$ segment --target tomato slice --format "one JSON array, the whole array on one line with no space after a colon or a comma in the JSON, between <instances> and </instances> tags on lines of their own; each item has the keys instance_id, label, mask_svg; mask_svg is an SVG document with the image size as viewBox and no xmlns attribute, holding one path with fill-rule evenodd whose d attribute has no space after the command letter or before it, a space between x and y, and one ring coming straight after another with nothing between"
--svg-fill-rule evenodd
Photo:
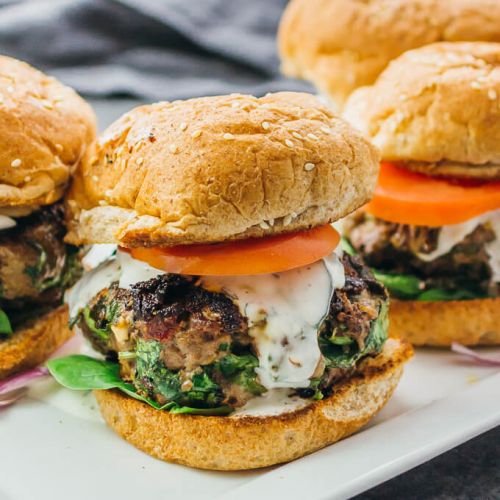
<instances>
[{"instance_id":1,"label":"tomato slice","mask_svg":"<svg viewBox=\"0 0 500 500\"><path fill-rule=\"evenodd\" d=\"M412 225L439 226L462 223L483 213L500 208L500 181L491 182L463 181L441 178L435 178L412 172L388 163L383 163L373 199L363 208L369 213L381 219L393 222Z\"/></svg>"},{"instance_id":2,"label":"tomato slice","mask_svg":"<svg viewBox=\"0 0 500 500\"><path fill-rule=\"evenodd\" d=\"M130 253L133 258L146 262L152 266L170 273L193 275L249 275L281 272L310 264L330 254L337 246L340 240L340 236L334 228L329 225L325 225L309 230L295 233L252 239L213 244L192 245L164 247L121 249Z\"/></svg>"}]
</instances>

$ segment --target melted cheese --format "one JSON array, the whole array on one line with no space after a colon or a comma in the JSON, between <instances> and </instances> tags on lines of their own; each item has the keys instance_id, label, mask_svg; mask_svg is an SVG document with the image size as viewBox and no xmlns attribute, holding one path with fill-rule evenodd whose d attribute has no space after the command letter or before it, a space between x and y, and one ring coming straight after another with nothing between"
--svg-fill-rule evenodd
<instances>
[{"instance_id":1,"label":"melted cheese","mask_svg":"<svg viewBox=\"0 0 500 500\"><path fill-rule=\"evenodd\" d=\"M344 286L344 269L337 256L333 254L329 258L321 260L310 265L280 273L251 276L228 276L206 277L202 279L203 286L211 290L221 290L231 296L244 316L248 318L250 336L254 339L260 365L256 370L262 385L268 389L279 388L300 388L307 387L321 359L317 336L319 326L328 312L333 290Z\"/></svg>"},{"instance_id":2,"label":"melted cheese","mask_svg":"<svg viewBox=\"0 0 500 500\"><path fill-rule=\"evenodd\" d=\"M418 258L424 261L431 261L451 251L453 247L462 241L475 230L478 225L488 225L496 235L495 239L491 242L485 245L485 249L489 257L490 264L492 271L492 280L495 282L500 282L500 210L489 212L460 224L442 226L438 236L437 246L435 250L429 253L417 253Z\"/></svg>"},{"instance_id":3,"label":"melted cheese","mask_svg":"<svg viewBox=\"0 0 500 500\"><path fill-rule=\"evenodd\" d=\"M334 289L343 287L345 282L343 265L335 253L328 257L307 266L280 273L243 276L209 276L201 278L201 285L212 291L223 291L233 298L243 315L248 318L249 334L253 337L259 360L259 366L256 370L262 385L268 389L283 388L301 388L308 387L312 376L321 360L321 354L318 343L318 328L327 314ZM114 256L85 275L68 294L67 298L72 318L101 290L118 280L120 288L128 288L137 282L146 281L164 273L144 262L132 258L128 253L118 250Z\"/></svg>"}]
</instances>

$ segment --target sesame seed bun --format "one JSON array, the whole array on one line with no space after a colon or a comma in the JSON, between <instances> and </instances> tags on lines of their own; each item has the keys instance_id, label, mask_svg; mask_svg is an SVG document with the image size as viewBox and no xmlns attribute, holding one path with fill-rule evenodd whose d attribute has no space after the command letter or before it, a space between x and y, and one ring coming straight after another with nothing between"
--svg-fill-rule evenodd
<instances>
[{"instance_id":1,"label":"sesame seed bun","mask_svg":"<svg viewBox=\"0 0 500 500\"><path fill-rule=\"evenodd\" d=\"M0 340L0 380L20 372L33 368L47 360L49 356L70 338L72 334L68 327L69 317L67 306L62 306L28 323L6 340Z\"/></svg>"},{"instance_id":2,"label":"sesame seed bun","mask_svg":"<svg viewBox=\"0 0 500 500\"><path fill-rule=\"evenodd\" d=\"M352 94L345 106L344 117L360 130L368 135L381 150L382 159L402 163L409 168L434 175L449 175L460 177L500 178L500 44L479 42L463 43L438 43L407 52L391 63L372 86L360 89Z\"/></svg>"},{"instance_id":3,"label":"sesame seed bun","mask_svg":"<svg viewBox=\"0 0 500 500\"><path fill-rule=\"evenodd\" d=\"M391 60L408 50L439 41L500 41L500 3L496 0L374 0L370 1L348 0L293 0L289 4L282 19L279 32L279 45L282 61L282 69L288 75L310 80L337 104L342 105L352 91L361 86L372 84Z\"/></svg>"},{"instance_id":4,"label":"sesame seed bun","mask_svg":"<svg viewBox=\"0 0 500 500\"><path fill-rule=\"evenodd\" d=\"M0 56L0 207L12 207L19 206L34 207L53 203L62 197L70 176L95 134L95 116L89 105L72 90L25 63L5 56Z\"/></svg>"},{"instance_id":5,"label":"sesame seed bun","mask_svg":"<svg viewBox=\"0 0 500 500\"><path fill-rule=\"evenodd\" d=\"M413 354L409 344L389 338L381 355L361 361L358 371L350 378L338 384L333 394L324 400L316 401L301 409L275 416L238 416L220 417L181 415L156 410L145 404L115 391L94 391L104 419L111 428L127 441L143 451L159 459L202 469L217 470L240 470L264 467L296 459L329 445L356 432L372 418L387 402L397 385L402 374L404 364Z\"/></svg>"},{"instance_id":6,"label":"sesame seed bun","mask_svg":"<svg viewBox=\"0 0 500 500\"><path fill-rule=\"evenodd\" d=\"M362 205L371 197L378 172L378 153L360 134L325 108L312 95L296 93L279 93L260 98L237 94L142 106L126 114L105 131L78 171L67 198L69 233L66 240L72 244L115 243L127 247L190 244L263 236L307 229L339 219Z\"/></svg>"},{"instance_id":7,"label":"sesame seed bun","mask_svg":"<svg viewBox=\"0 0 500 500\"><path fill-rule=\"evenodd\" d=\"M481 299L454 301L409 301L391 300L389 334L394 337L404 338L413 344L419 346L450 346L454 341L469 346L480 345L487 346L500 345L500 298Z\"/></svg>"}]
</instances>

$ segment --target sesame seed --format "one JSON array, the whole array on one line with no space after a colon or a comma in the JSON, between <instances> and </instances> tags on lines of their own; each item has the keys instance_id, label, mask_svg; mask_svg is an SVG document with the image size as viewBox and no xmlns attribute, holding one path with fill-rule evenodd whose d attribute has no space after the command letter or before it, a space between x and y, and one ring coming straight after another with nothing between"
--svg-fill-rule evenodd
<instances>
[{"instance_id":1,"label":"sesame seed","mask_svg":"<svg viewBox=\"0 0 500 500\"><path fill-rule=\"evenodd\" d=\"M105 196L107 197L111 197L112 195L112 191L113 190L109 189L105 191Z\"/></svg>"},{"instance_id":2,"label":"sesame seed","mask_svg":"<svg viewBox=\"0 0 500 500\"><path fill-rule=\"evenodd\" d=\"M293 137L297 138L298 139L303 139L302 135L299 133L295 131L293 132L292 133Z\"/></svg>"},{"instance_id":3,"label":"sesame seed","mask_svg":"<svg viewBox=\"0 0 500 500\"><path fill-rule=\"evenodd\" d=\"M136 162L138 165L142 165L144 160L142 157L138 157L140 158L137 158Z\"/></svg>"},{"instance_id":4,"label":"sesame seed","mask_svg":"<svg viewBox=\"0 0 500 500\"><path fill-rule=\"evenodd\" d=\"M63 150L63 146L61 144L57 143L56 142L55 147L58 152L62 152Z\"/></svg>"},{"instance_id":5,"label":"sesame seed","mask_svg":"<svg viewBox=\"0 0 500 500\"><path fill-rule=\"evenodd\" d=\"M178 149L177 145L173 144L170 144L169 147L169 151L174 154L178 153Z\"/></svg>"},{"instance_id":6,"label":"sesame seed","mask_svg":"<svg viewBox=\"0 0 500 500\"><path fill-rule=\"evenodd\" d=\"M92 178L93 181L96 182L99 180L97 175L93 175Z\"/></svg>"},{"instance_id":7,"label":"sesame seed","mask_svg":"<svg viewBox=\"0 0 500 500\"><path fill-rule=\"evenodd\" d=\"M227 140L232 140L234 139L234 135L230 133L225 133L223 136L224 139Z\"/></svg>"},{"instance_id":8,"label":"sesame seed","mask_svg":"<svg viewBox=\"0 0 500 500\"><path fill-rule=\"evenodd\" d=\"M470 87L474 89L479 89L481 88L481 84L477 81L474 81L470 83Z\"/></svg>"},{"instance_id":9,"label":"sesame seed","mask_svg":"<svg viewBox=\"0 0 500 500\"><path fill-rule=\"evenodd\" d=\"M488 98L493 101L497 99L498 95L495 89L492 88L488 90Z\"/></svg>"},{"instance_id":10,"label":"sesame seed","mask_svg":"<svg viewBox=\"0 0 500 500\"><path fill-rule=\"evenodd\" d=\"M283 225L284 227L289 225L292 221L292 216L290 215L286 215L283 220Z\"/></svg>"},{"instance_id":11,"label":"sesame seed","mask_svg":"<svg viewBox=\"0 0 500 500\"><path fill-rule=\"evenodd\" d=\"M326 134L332 133L331 132L331 130L329 128L325 127L321 127L321 131L325 133Z\"/></svg>"},{"instance_id":12,"label":"sesame seed","mask_svg":"<svg viewBox=\"0 0 500 500\"><path fill-rule=\"evenodd\" d=\"M269 225L264 221L263 221L261 222L260 222L259 226L263 229L265 229L263 230L269 229Z\"/></svg>"},{"instance_id":13,"label":"sesame seed","mask_svg":"<svg viewBox=\"0 0 500 500\"><path fill-rule=\"evenodd\" d=\"M231 103L231 107L236 108L238 108L240 106L240 102L238 101L234 101Z\"/></svg>"},{"instance_id":14,"label":"sesame seed","mask_svg":"<svg viewBox=\"0 0 500 500\"><path fill-rule=\"evenodd\" d=\"M286 139L285 142L286 146L287 146L291 148L295 147L294 146L294 143L290 139Z\"/></svg>"},{"instance_id":15,"label":"sesame seed","mask_svg":"<svg viewBox=\"0 0 500 500\"><path fill-rule=\"evenodd\" d=\"M407 94L402 93L402 94L399 95L399 99L400 101L404 101L408 98Z\"/></svg>"},{"instance_id":16,"label":"sesame seed","mask_svg":"<svg viewBox=\"0 0 500 500\"><path fill-rule=\"evenodd\" d=\"M319 139L315 134L309 133L308 132L307 137L312 140L317 140Z\"/></svg>"},{"instance_id":17,"label":"sesame seed","mask_svg":"<svg viewBox=\"0 0 500 500\"><path fill-rule=\"evenodd\" d=\"M53 106L51 102L47 100L43 100L42 103L43 107L44 107L49 110L52 110L53 108Z\"/></svg>"},{"instance_id":18,"label":"sesame seed","mask_svg":"<svg viewBox=\"0 0 500 500\"><path fill-rule=\"evenodd\" d=\"M270 218L268 221L268 222L271 227L274 226L274 218Z\"/></svg>"},{"instance_id":19,"label":"sesame seed","mask_svg":"<svg viewBox=\"0 0 500 500\"><path fill-rule=\"evenodd\" d=\"M99 200L99 202L98 202L100 206L104 206L108 204L107 203L105 200Z\"/></svg>"},{"instance_id":20,"label":"sesame seed","mask_svg":"<svg viewBox=\"0 0 500 500\"><path fill-rule=\"evenodd\" d=\"M180 131L184 131L186 130L188 126L187 123L183 122L179 125L179 127Z\"/></svg>"},{"instance_id":21,"label":"sesame seed","mask_svg":"<svg viewBox=\"0 0 500 500\"><path fill-rule=\"evenodd\" d=\"M196 130L191 133L191 137L196 138L200 137L202 133L202 131L200 130Z\"/></svg>"},{"instance_id":22,"label":"sesame seed","mask_svg":"<svg viewBox=\"0 0 500 500\"><path fill-rule=\"evenodd\" d=\"M261 123L263 130L267 130L271 127L270 126L269 122L265 121Z\"/></svg>"},{"instance_id":23,"label":"sesame seed","mask_svg":"<svg viewBox=\"0 0 500 500\"><path fill-rule=\"evenodd\" d=\"M290 213L290 214L292 218L297 218L297 213L293 211Z\"/></svg>"},{"instance_id":24,"label":"sesame seed","mask_svg":"<svg viewBox=\"0 0 500 500\"><path fill-rule=\"evenodd\" d=\"M30 176L26 176L24 179L25 182L29 182L31 181L31 177Z\"/></svg>"},{"instance_id":25,"label":"sesame seed","mask_svg":"<svg viewBox=\"0 0 500 500\"><path fill-rule=\"evenodd\" d=\"M8 86L6 90L10 93L13 93L14 91L14 87L10 86Z\"/></svg>"},{"instance_id":26,"label":"sesame seed","mask_svg":"<svg viewBox=\"0 0 500 500\"><path fill-rule=\"evenodd\" d=\"M11 167L15 168L20 166L22 164L22 160L20 159L14 159L11 163Z\"/></svg>"},{"instance_id":27,"label":"sesame seed","mask_svg":"<svg viewBox=\"0 0 500 500\"><path fill-rule=\"evenodd\" d=\"M315 168L315 164L308 162L304 165L304 169L307 171L310 171L314 169Z\"/></svg>"}]
</instances>

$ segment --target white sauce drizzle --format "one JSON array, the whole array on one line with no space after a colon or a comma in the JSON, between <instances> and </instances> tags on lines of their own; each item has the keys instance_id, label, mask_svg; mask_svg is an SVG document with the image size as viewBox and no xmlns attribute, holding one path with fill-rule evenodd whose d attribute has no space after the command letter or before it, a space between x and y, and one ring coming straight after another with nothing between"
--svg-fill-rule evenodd
<instances>
[{"instance_id":1,"label":"white sauce drizzle","mask_svg":"<svg viewBox=\"0 0 500 500\"><path fill-rule=\"evenodd\" d=\"M448 225L442 226L438 236L438 240L436 249L429 253L417 253L418 258L426 262L431 261L449 252L457 244L474 231L477 226L481 224L488 224L496 236L493 241L485 245L485 249L488 254L492 273L492 280L495 282L500 282L500 210L489 212L460 224Z\"/></svg>"},{"instance_id":2,"label":"white sauce drizzle","mask_svg":"<svg viewBox=\"0 0 500 500\"><path fill-rule=\"evenodd\" d=\"M262 395L251 399L242 407L231 414L231 418L235 417L254 416L273 416L294 411L305 407L312 404L313 400L304 399L292 394L289 389L271 389Z\"/></svg>"},{"instance_id":3,"label":"white sauce drizzle","mask_svg":"<svg viewBox=\"0 0 500 500\"><path fill-rule=\"evenodd\" d=\"M343 287L345 279L343 266L336 255L331 256L307 266L280 273L251 276L227 276L203 277L201 281L204 287L211 290L222 290L232 297L243 315L248 318L250 336L254 338L259 360L259 366L256 370L262 385L268 389L281 388L307 388L321 358L317 337L318 327L328 312L333 289Z\"/></svg>"},{"instance_id":4,"label":"white sauce drizzle","mask_svg":"<svg viewBox=\"0 0 500 500\"><path fill-rule=\"evenodd\" d=\"M71 318L75 317L81 309L85 307L88 303L97 293L111 285L114 281L118 281L121 273L120 266L117 259L113 258L101 264L90 272L85 273L81 279L66 293L65 300L68 304Z\"/></svg>"},{"instance_id":5,"label":"white sauce drizzle","mask_svg":"<svg viewBox=\"0 0 500 500\"><path fill-rule=\"evenodd\" d=\"M4 215L0 215L0 230L4 230L10 228L11 228L17 225L16 221L11 217Z\"/></svg>"},{"instance_id":6,"label":"white sauce drizzle","mask_svg":"<svg viewBox=\"0 0 500 500\"><path fill-rule=\"evenodd\" d=\"M224 291L231 296L249 322L249 334L254 338L260 365L256 370L262 385L268 389L283 388L300 388L307 387L321 359L317 336L319 326L327 314L334 289L343 287L345 282L344 268L338 256L334 253L328 257L307 266L280 273L243 276L208 276L200 278L201 284L209 290ZM128 253L118 250L116 255L86 274L66 296L72 318L99 292L118 280L120 288L128 288L135 283L148 280L165 273L143 262L132 258Z\"/></svg>"},{"instance_id":7,"label":"white sauce drizzle","mask_svg":"<svg viewBox=\"0 0 500 500\"><path fill-rule=\"evenodd\" d=\"M93 244L87 252L82 259L82 264L85 270L85 271L89 271L97 267L104 262L113 256L117 249L117 244Z\"/></svg>"},{"instance_id":8,"label":"white sauce drizzle","mask_svg":"<svg viewBox=\"0 0 500 500\"><path fill-rule=\"evenodd\" d=\"M117 258L120 264L121 272L119 283L120 288L129 289L133 284L151 279L160 275L165 274L165 272L151 266L145 262L133 258L127 252L121 251L117 251Z\"/></svg>"}]
</instances>

